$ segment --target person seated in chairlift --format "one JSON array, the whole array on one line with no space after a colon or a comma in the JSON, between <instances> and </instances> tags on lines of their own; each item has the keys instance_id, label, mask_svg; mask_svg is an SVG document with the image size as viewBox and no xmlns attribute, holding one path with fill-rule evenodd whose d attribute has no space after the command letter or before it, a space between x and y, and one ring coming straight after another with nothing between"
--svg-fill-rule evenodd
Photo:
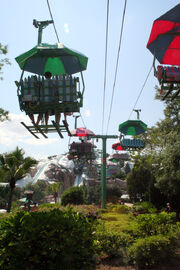
<instances>
[{"instance_id":1,"label":"person seated in chairlift","mask_svg":"<svg viewBox=\"0 0 180 270\"><path fill-rule=\"evenodd\" d=\"M48 71L47 72L46 71L44 75L46 79L50 79L52 77L52 73Z\"/></svg>"}]
</instances>

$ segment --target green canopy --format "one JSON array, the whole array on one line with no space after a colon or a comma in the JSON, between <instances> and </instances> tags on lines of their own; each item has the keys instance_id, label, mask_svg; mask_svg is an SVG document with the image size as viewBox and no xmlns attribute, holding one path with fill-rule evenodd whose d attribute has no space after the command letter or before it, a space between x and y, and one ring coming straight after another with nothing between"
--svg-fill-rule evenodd
<instances>
[{"instance_id":1,"label":"green canopy","mask_svg":"<svg viewBox=\"0 0 180 270\"><path fill-rule=\"evenodd\" d=\"M30 50L26 52L15 58L17 62L22 70L26 71L40 75L44 75L46 71L47 72L51 72L52 75L67 74L72 74L86 70L87 66L88 58L84 55L74 50L69 49L60 43L56 44L51 44L41 43Z\"/></svg>"},{"instance_id":2,"label":"green canopy","mask_svg":"<svg viewBox=\"0 0 180 270\"><path fill-rule=\"evenodd\" d=\"M123 123L119 125L119 131L122 133L126 135L133 135L133 136L145 133L146 129L147 129L147 125L143 122L140 120L129 120L125 122L123 122Z\"/></svg>"}]
</instances>

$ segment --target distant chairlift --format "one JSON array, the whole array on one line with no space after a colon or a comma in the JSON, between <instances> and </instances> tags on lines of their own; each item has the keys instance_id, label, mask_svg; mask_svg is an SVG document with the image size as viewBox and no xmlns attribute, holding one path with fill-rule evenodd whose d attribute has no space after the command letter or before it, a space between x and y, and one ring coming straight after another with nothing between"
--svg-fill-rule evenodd
<instances>
[{"instance_id":1,"label":"distant chairlift","mask_svg":"<svg viewBox=\"0 0 180 270\"><path fill-rule=\"evenodd\" d=\"M145 147L145 142L139 139L134 139L124 138L125 135L129 135L134 136L142 134L147 130L147 125L139 119L139 112L142 110L134 110L137 114L137 120L129 120L119 125L119 131L124 135L121 135L121 139L119 143L122 148L122 150L129 150L127 151L142 149Z\"/></svg>"},{"instance_id":2,"label":"distant chairlift","mask_svg":"<svg viewBox=\"0 0 180 270\"><path fill-rule=\"evenodd\" d=\"M159 94L162 100L169 99L173 100L179 98L180 88L180 27L180 3L173 8L164 14L154 21L153 25L147 46L147 47L151 52L154 56L153 67L154 65L154 74L157 78L161 87ZM156 58L162 65L158 65L156 69L155 62Z\"/></svg>"},{"instance_id":3,"label":"distant chairlift","mask_svg":"<svg viewBox=\"0 0 180 270\"><path fill-rule=\"evenodd\" d=\"M59 136L63 138L62 132L67 131L69 136L71 136L66 119L67 116L80 111L80 109L83 105L83 96L85 88L82 71L86 69L88 58L84 55L65 47L62 43L54 44L50 44L42 43L42 29L54 21L41 21L41 22L34 20L33 23L36 28L38 28L38 45L16 58L16 60L22 70L22 74L19 82L15 81L18 88L17 92L19 100L20 109L26 113L30 118L33 125L27 126L23 121L22 123L28 130L31 134L37 138L39 138L35 133L41 133L46 139L47 137L46 133L54 132L58 132ZM80 72L83 87L81 91L79 77L74 77L71 75L78 72ZM23 79L24 71L26 71L36 74L27 77ZM54 121L50 125L48 122L49 116L55 115ZM62 112L64 115L63 125L60 125L60 120ZM35 120L35 115L37 115L37 120Z\"/></svg>"},{"instance_id":4,"label":"distant chairlift","mask_svg":"<svg viewBox=\"0 0 180 270\"><path fill-rule=\"evenodd\" d=\"M70 159L81 159L92 160L96 159L96 156L94 151L95 145L90 142L85 141L87 142L81 141L83 142L73 142L69 147L69 154Z\"/></svg>"}]
</instances>

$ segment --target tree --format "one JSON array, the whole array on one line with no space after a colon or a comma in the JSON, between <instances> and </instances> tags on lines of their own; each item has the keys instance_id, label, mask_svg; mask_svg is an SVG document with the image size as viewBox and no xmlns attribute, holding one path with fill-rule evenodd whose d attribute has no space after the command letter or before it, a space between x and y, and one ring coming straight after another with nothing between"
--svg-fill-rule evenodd
<instances>
[{"instance_id":1,"label":"tree","mask_svg":"<svg viewBox=\"0 0 180 270\"><path fill-rule=\"evenodd\" d=\"M10 64L9 59L5 58L2 58L1 56L0 65L0 74L2 74L2 71L1 71L5 63L6 64ZM0 55L3 56L7 54L8 50L7 49L7 45L3 46L0 42ZM1 80L4 78L0 77Z\"/></svg>"},{"instance_id":2,"label":"tree","mask_svg":"<svg viewBox=\"0 0 180 270\"><path fill-rule=\"evenodd\" d=\"M165 119L158 123L157 133L159 131L159 136L163 142L163 146L160 152L155 156L156 162L156 168L155 172L156 182L156 187L158 187L161 192L167 196L170 203L172 207L176 212L178 217L180 212L180 101L178 98L173 100L168 100L168 99L164 101L166 106L164 111Z\"/></svg>"},{"instance_id":3,"label":"tree","mask_svg":"<svg viewBox=\"0 0 180 270\"><path fill-rule=\"evenodd\" d=\"M168 201L170 202L173 209L177 212L177 216L179 216L180 208L180 134L176 133L173 131L167 135L167 141L164 149L158 156L156 160L157 164L158 164L158 168L155 173L156 177L156 187L158 187L161 191L164 194L168 197Z\"/></svg>"},{"instance_id":4,"label":"tree","mask_svg":"<svg viewBox=\"0 0 180 270\"><path fill-rule=\"evenodd\" d=\"M33 201L36 203L40 203L41 201L46 195L47 182L45 181L38 180L35 184L31 183L29 183L24 187L22 191L23 191L23 193L27 190L32 190L34 192L33 195Z\"/></svg>"},{"instance_id":5,"label":"tree","mask_svg":"<svg viewBox=\"0 0 180 270\"><path fill-rule=\"evenodd\" d=\"M159 189L155 186L156 180L155 175L154 160L152 155L143 155L137 154L139 155L134 156L134 162L135 162L133 170L128 174L127 179L127 187L128 195L129 193L131 199L135 201L139 201L139 199L143 199L144 201L148 201L152 203L158 208L162 207L164 206L167 199L166 198Z\"/></svg>"},{"instance_id":6,"label":"tree","mask_svg":"<svg viewBox=\"0 0 180 270\"><path fill-rule=\"evenodd\" d=\"M30 157L23 158L25 153L24 153L23 149L19 149L18 146L15 150L9 153L1 154L0 157L0 169L4 174L4 180L8 182L9 182L9 186L10 190L9 194L8 205L7 211L10 212L11 208L13 192L15 188L17 180L21 179L22 178L30 171L31 167L37 163L36 160L35 160Z\"/></svg>"},{"instance_id":7,"label":"tree","mask_svg":"<svg viewBox=\"0 0 180 270\"><path fill-rule=\"evenodd\" d=\"M64 191L61 197L61 204L65 206L68 204L72 204L77 205L86 203L85 202L85 196L84 191L82 187L74 186L72 187L71 187Z\"/></svg>"},{"instance_id":8,"label":"tree","mask_svg":"<svg viewBox=\"0 0 180 270\"><path fill-rule=\"evenodd\" d=\"M0 109L0 122L6 120L8 120L8 111L6 111L1 108ZM1 71L5 63L6 64L10 64L9 60L6 58L1 58L0 61L0 74L2 74L2 71ZM0 42L0 56L7 54L8 50L7 51L7 46L3 46ZM1 80L4 78L0 77L0 81Z\"/></svg>"},{"instance_id":9,"label":"tree","mask_svg":"<svg viewBox=\"0 0 180 270\"><path fill-rule=\"evenodd\" d=\"M55 203L57 202L57 198L58 198L62 189L62 183L58 182L56 183L50 184L48 187L48 193L53 195L54 197Z\"/></svg>"}]
</instances>

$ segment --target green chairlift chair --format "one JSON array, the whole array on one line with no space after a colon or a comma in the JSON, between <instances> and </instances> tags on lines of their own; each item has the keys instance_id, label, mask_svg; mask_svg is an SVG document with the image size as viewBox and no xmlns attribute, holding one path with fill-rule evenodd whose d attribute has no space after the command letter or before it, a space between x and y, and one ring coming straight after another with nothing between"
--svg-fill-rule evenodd
<instances>
[{"instance_id":1,"label":"green chairlift chair","mask_svg":"<svg viewBox=\"0 0 180 270\"><path fill-rule=\"evenodd\" d=\"M142 110L134 110L137 114L137 120L129 120L119 125L119 130L123 135L121 135L121 138L120 145L124 151L129 150L129 151L134 150L143 149L145 146L145 142L142 141L142 140L134 138L135 139L124 138L124 135L128 135L134 136L142 134L147 130L147 125L139 119L139 112Z\"/></svg>"},{"instance_id":2,"label":"green chairlift chair","mask_svg":"<svg viewBox=\"0 0 180 270\"><path fill-rule=\"evenodd\" d=\"M38 28L38 44L33 48L17 57L16 60L22 70L20 81L15 83L18 87L17 93L19 100L19 104L21 111L25 111L32 121L32 126L27 126L23 121L22 123L29 131L33 135L37 138L39 138L35 133L41 133L46 139L47 137L45 133L56 132L63 138L62 132L67 131L69 136L71 136L67 123L64 119L62 126L59 122L60 114L70 115L75 112L79 112L81 107L83 106L83 96L85 88L82 71L86 70L88 58L84 55L78 52L68 48L61 43L53 44L42 43L42 29L54 21L38 21L34 20L33 22L34 26ZM81 75L82 87L80 91L80 82L79 77L71 76L79 71ZM51 125L46 122L50 115L54 115L55 119ZM37 114L42 121L40 125L34 119L34 115ZM23 79L24 72L26 71L34 74Z\"/></svg>"}]
</instances>

